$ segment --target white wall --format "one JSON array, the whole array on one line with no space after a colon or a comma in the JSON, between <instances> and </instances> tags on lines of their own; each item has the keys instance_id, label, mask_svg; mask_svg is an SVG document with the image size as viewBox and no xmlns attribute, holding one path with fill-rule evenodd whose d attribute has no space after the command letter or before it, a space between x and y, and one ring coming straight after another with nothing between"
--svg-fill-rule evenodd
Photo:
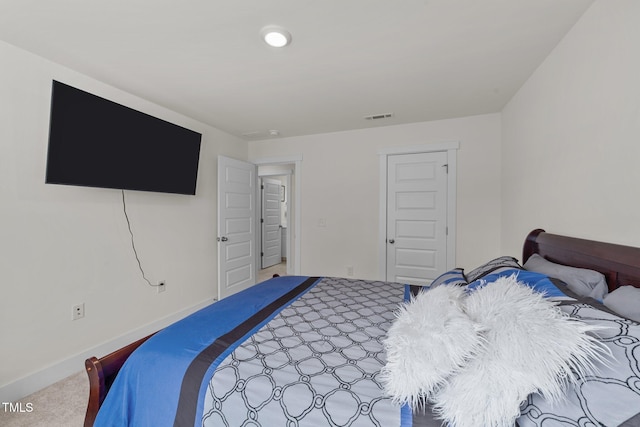
<instances>
[{"instance_id":1,"label":"white wall","mask_svg":"<svg viewBox=\"0 0 640 427\"><path fill-rule=\"evenodd\" d=\"M636 0L599 0L594 3L510 102L503 112L503 210L502 249L506 254L520 250L523 237L533 228L542 227L548 231L640 247L640 166L640 2Z\"/></svg>"},{"instance_id":2,"label":"white wall","mask_svg":"<svg viewBox=\"0 0 640 427\"><path fill-rule=\"evenodd\" d=\"M247 143L203 124L96 81L4 43L0 42L0 285L0 398L7 401L83 368L83 361L91 350L113 351L113 337L123 336L123 344L163 323L212 299L217 293L216 194L218 153L242 159L247 158ZM44 184L48 135L51 82L53 78L194 130L203 134L196 196L189 196L127 191L127 204L138 251L145 271L152 282L167 280L167 291L159 294L142 280L132 249L123 211L120 191ZM71 322L72 305L85 302L86 318Z\"/></svg>"},{"instance_id":3,"label":"white wall","mask_svg":"<svg viewBox=\"0 0 640 427\"><path fill-rule=\"evenodd\" d=\"M249 158L254 159L283 156L302 155L301 170L301 273L311 275L329 275L346 276L346 265L354 266L354 277L378 279L379 163L378 153L383 148L421 145L446 141L459 141L457 203L457 265L471 268L493 256L500 255L500 114L491 114L464 118L333 133L249 142ZM326 219L326 227L319 227L319 219Z\"/></svg>"}]
</instances>

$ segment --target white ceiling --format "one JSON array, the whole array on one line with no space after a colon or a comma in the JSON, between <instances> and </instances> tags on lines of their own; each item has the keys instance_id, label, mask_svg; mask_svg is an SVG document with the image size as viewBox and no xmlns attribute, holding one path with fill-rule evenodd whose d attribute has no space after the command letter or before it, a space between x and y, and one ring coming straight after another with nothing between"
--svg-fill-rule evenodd
<instances>
[{"instance_id":1,"label":"white ceiling","mask_svg":"<svg viewBox=\"0 0 640 427\"><path fill-rule=\"evenodd\" d=\"M498 112L594 1L590 0L187 0L0 0L0 39L109 84L226 131L249 139L264 138L274 128L284 137ZM260 30L267 25L284 26L293 36L292 44L284 49L270 48L259 37ZM364 120L364 116L393 112L393 118L378 121Z\"/></svg>"}]
</instances>

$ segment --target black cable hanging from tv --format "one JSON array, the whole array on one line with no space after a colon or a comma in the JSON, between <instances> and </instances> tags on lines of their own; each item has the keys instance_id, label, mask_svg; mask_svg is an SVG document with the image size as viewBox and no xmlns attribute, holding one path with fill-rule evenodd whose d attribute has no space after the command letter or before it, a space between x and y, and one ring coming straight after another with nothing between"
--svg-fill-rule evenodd
<instances>
[{"instance_id":1,"label":"black cable hanging from tv","mask_svg":"<svg viewBox=\"0 0 640 427\"><path fill-rule=\"evenodd\" d=\"M139 269L142 275L142 277L149 285L153 287L162 286L162 284L155 285L150 282L147 278L143 269L135 246L134 237L131 227L131 224L127 213L126 206L126 202L125 197L124 190L121 190L122 194L123 209L128 228L131 238L131 243L134 254L138 264Z\"/></svg>"}]
</instances>

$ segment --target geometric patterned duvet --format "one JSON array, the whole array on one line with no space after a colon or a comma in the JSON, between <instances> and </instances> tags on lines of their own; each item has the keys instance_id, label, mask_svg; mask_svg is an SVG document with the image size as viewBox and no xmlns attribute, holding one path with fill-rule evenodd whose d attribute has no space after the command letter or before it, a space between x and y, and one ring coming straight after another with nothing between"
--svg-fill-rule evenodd
<instances>
[{"instance_id":1,"label":"geometric patterned duvet","mask_svg":"<svg viewBox=\"0 0 640 427\"><path fill-rule=\"evenodd\" d=\"M394 312L403 300L404 286L386 283L332 278L324 278L321 282L282 311L228 356L218 367L209 386L204 405L203 426L347 426L400 426L400 409L382 396L382 386L377 377L385 362L382 341L394 318Z\"/></svg>"},{"instance_id":2,"label":"geometric patterned duvet","mask_svg":"<svg viewBox=\"0 0 640 427\"><path fill-rule=\"evenodd\" d=\"M566 401L554 407L537 395L530 395L527 401L521 407L521 417L517 420L520 427L538 426L547 427L576 427L607 426L640 427L640 324L605 311L604 306L593 304L601 308L596 310L592 305L575 300L562 303L561 310L589 324L601 325L608 328L597 332L601 340L611 351L613 355L608 366L599 365L599 371L594 375L579 379L579 386L568 389Z\"/></svg>"},{"instance_id":3,"label":"geometric patterned duvet","mask_svg":"<svg viewBox=\"0 0 640 427\"><path fill-rule=\"evenodd\" d=\"M130 356L120 371L97 415L95 427L137 426L182 426L313 427L335 426L356 427L438 427L442 424L425 412L412 413L405 407L399 408L384 396L378 376L386 361L382 342L395 317L394 313L405 297L405 286L401 284L340 278L314 278L288 276L264 282L209 306L155 334ZM608 325L610 329L599 333L615 355L615 361L594 376L580 379L580 385L568 393L568 400L555 408L534 394L521 407L522 416L516 421L520 427L584 427L607 426L640 427L640 324L596 309L590 305L564 298L562 309L588 322Z\"/></svg>"},{"instance_id":4,"label":"geometric patterned duvet","mask_svg":"<svg viewBox=\"0 0 640 427\"><path fill-rule=\"evenodd\" d=\"M394 318L394 312L403 299L395 284L324 277L321 282L283 311L225 359L217 369L206 394L203 426L297 427L302 426L441 426L430 414L410 414L406 409L402 416L396 406L382 396L382 387L377 377L379 370L386 363L382 342ZM580 379L580 385L569 390L567 400L554 407L537 395L531 395L521 408L522 415L517 421L518 427L578 427L613 426L640 427L640 325L573 299L562 298L562 310L588 323L608 326L598 334L615 355L609 366L600 366L596 375Z\"/></svg>"}]
</instances>

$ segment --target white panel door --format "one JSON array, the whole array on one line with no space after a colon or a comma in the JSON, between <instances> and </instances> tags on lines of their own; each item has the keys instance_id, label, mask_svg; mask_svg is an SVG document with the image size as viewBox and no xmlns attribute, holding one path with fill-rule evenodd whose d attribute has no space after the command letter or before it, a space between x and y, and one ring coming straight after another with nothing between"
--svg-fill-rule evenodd
<instances>
[{"instance_id":1,"label":"white panel door","mask_svg":"<svg viewBox=\"0 0 640 427\"><path fill-rule=\"evenodd\" d=\"M218 156L218 249L219 253L218 262L218 297L221 299L254 285L256 281L255 271L256 267L255 257L256 251L256 232L255 219L257 214L256 201L257 168L253 164L222 156Z\"/></svg>"},{"instance_id":2,"label":"white panel door","mask_svg":"<svg viewBox=\"0 0 640 427\"><path fill-rule=\"evenodd\" d=\"M261 268L266 268L273 265L278 264L282 261L281 223L281 182L274 179L262 178L262 216L261 220L262 236L262 246L261 250L262 256Z\"/></svg>"},{"instance_id":3,"label":"white panel door","mask_svg":"<svg viewBox=\"0 0 640 427\"><path fill-rule=\"evenodd\" d=\"M447 152L431 152L427 153L389 155L387 162L387 280L420 285L428 284L439 275L445 272L447 264Z\"/></svg>"}]
</instances>

